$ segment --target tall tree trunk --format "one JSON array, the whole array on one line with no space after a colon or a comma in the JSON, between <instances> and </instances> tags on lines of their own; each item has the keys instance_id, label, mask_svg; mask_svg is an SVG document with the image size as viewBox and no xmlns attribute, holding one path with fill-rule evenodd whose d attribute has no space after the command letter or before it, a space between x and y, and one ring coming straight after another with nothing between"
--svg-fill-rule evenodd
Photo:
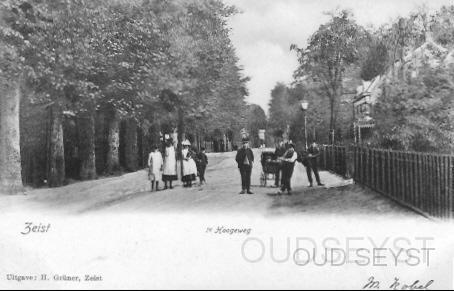
<instances>
[{"instance_id":1,"label":"tall tree trunk","mask_svg":"<svg viewBox=\"0 0 454 291\"><path fill-rule=\"evenodd\" d=\"M140 166L146 167L148 164L148 157L150 152L153 145L151 141L150 129L151 125L143 123L142 128L142 165Z\"/></svg>"},{"instance_id":2,"label":"tall tree trunk","mask_svg":"<svg viewBox=\"0 0 454 291\"><path fill-rule=\"evenodd\" d=\"M125 144L125 156L126 170L132 172L138 170L138 140L137 127L137 123L132 117L126 121Z\"/></svg>"},{"instance_id":3,"label":"tall tree trunk","mask_svg":"<svg viewBox=\"0 0 454 291\"><path fill-rule=\"evenodd\" d=\"M95 144L96 166L96 171L98 175L103 175L106 170L106 163L107 163L106 159L108 147L107 146L107 141L108 135L107 137L108 130L107 125L108 119L107 119L105 110L98 110L95 115Z\"/></svg>"},{"instance_id":4,"label":"tall tree trunk","mask_svg":"<svg viewBox=\"0 0 454 291\"><path fill-rule=\"evenodd\" d=\"M334 144L334 139L335 121L335 97L334 97L330 99L330 132L329 139L331 144Z\"/></svg>"},{"instance_id":5,"label":"tall tree trunk","mask_svg":"<svg viewBox=\"0 0 454 291\"><path fill-rule=\"evenodd\" d=\"M177 153L177 157L180 161L181 177L183 177L183 165L182 148L182 144L184 137L185 139L184 126L184 113L181 104L178 108L178 119L177 130L178 138Z\"/></svg>"},{"instance_id":6,"label":"tall tree trunk","mask_svg":"<svg viewBox=\"0 0 454 291\"><path fill-rule=\"evenodd\" d=\"M184 136L184 114L183 110L181 106L179 106L178 109L178 122L177 127L178 145L177 150L178 148L178 156L180 155L182 147L181 143L183 142Z\"/></svg>"},{"instance_id":7,"label":"tall tree trunk","mask_svg":"<svg viewBox=\"0 0 454 291\"><path fill-rule=\"evenodd\" d=\"M114 109L109 119L108 124L108 137L107 139L108 147L106 165L106 170L108 174L114 174L115 172L120 170L120 156L119 152L120 142L120 122L118 114L116 110Z\"/></svg>"},{"instance_id":8,"label":"tall tree trunk","mask_svg":"<svg viewBox=\"0 0 454 291\"><path fill-rule=\"evenodd\" d=\"M142 168L144 164L143 162L144 158L144 134L143 129L139 126L138 125L137 132L137 138L138 156L138 168Z\"/></svg>"},{"instance_id":9,"label":"tall tree trunk","mask_svg":"<svg viewBox=\"0 0 454 291\"><path fill-rule=\"evenodd\" d=\"M78 117L77 122L78 134L79 146L80 168L80 178L83 180L89 180L96 179L97 176L96 171L96 164L95 141L95 116L93 111L88 111L90 112L83 113Z\"/></svg>"},{"instance_id":10,"label":"tall tree trunk","mask_svg":"<svg viewBox=\"0 0 454 291\"><path fill-rule=\"evenodd\" d=\"M53 105L50 110L50 123L48 145L48 187L58 187L63 185L65 180L65 157L64 144L63 121L63 115L61 109L57 106Z\"/></svg>"},{"instance_id":11,"label":"tall tree trunk","mask_svg":"<svg viewBox=\"0 0 454 291\"><path fill-rule=\"evenodd\" d=\"M12 194L22 191L23 187L21 172L20 136L19 110L20 108L20 87L18 83L13 85L9 84L5 84L2 88L0 99L0 193Z\"/></svg>"}]
</instances>

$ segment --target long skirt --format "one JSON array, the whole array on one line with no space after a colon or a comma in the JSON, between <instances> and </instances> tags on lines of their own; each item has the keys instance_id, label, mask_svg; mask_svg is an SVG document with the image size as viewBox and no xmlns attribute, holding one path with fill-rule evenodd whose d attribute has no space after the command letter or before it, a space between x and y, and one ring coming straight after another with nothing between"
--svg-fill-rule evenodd
<instances>
[{"instance_id":1,"label":"long skirt","mask_svg":"<svg viewBox=\"0 0 454 291\"><path fill-rule=\"evenodd\" d=\"M174 181L178 180L178 179L177 175L162 175L162 181L166 182L169 181Z\"/></svg>"},{"instance_id":2,"label":"long skirt","mask_svg":"<svg viewBox=\"0 0 454 291\"><path fill-rule=\"evenodd\" d=\"M182 181L185 182L195 181L196 180L197 170L196 164L194 160L192 159L188 159L190 160L183 160L183 174Z\"/></svg>"},{"instance_id":3,"label":"long skirt","mask_svg":"<svg viewBox=\"0 0 454 291\"><path fill-rule=\"evenodd\" d=\"M191 182L196 180L196 175L194 174L190 174L192 175L186 175L182 177L182 181L185 182Z\"/></svg>"}]
</instances>

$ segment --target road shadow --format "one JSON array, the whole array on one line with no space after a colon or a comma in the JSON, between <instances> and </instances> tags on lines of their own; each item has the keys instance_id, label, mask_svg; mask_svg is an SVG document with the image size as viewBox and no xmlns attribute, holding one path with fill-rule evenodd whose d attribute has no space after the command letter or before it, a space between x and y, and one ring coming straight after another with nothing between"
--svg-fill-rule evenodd
<instances>
[{"instance_id":1,"label":"road shadow","mask_svg":"<svg viewBox=\"0 0 454 291\"><path fill-rule=\"evenodd\" d=\"M336 216L340 215L345 216L370 215L389 216L389 214L416 217L418 214L384 197L378 193L365 189L357 185L347 185L331 188L317 188L301 187L294 189L292 195L280 194L270 192L266 194L272 201L268 209L268 215L273 216L279 216L293 214L306 214L326 216Z\"/></svg>"}]
</instances>

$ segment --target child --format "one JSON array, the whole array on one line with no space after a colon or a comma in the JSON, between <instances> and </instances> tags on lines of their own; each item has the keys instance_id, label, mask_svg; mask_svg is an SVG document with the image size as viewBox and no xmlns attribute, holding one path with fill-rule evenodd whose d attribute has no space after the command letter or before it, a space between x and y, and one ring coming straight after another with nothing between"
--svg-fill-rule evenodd
<instances>
[{"instance_id":1,"label":"child","mask_svg":"<svg viewBox=\"0 0 454 291\"><path fill-rule=\"evenodd\" d=\"M177 174L177 165L175 149L173 144L173 140L170 138L168 138L165 145L164 153L165 155L163 169L163 176L162 178L165 184L165 188L163 189L167 190L168 188L168 184L170 184L170 189L173 189L172 183L178 179Z\"/></svg>"},{"instance_id":2,"label":"child","mask_svg":"<svg viewBox=\"0 0 454 291\"><path fill-rule=\"evenodd\" d=\"M205 174L206 168L208 164L208 159L206 153L206 151L204 147L202 147L200 151L197 155L196 163L197 165L197 170L199 174L200 184L201 185L202 185L207 182L206 181L205 178Z\"/></svg>"},{"instance_id":3,"label":"child","mask_svg":"<svg viewBox=\"0 0 454 291\"><path fill-rule=\"evenodd\" d=\"M192 182L197 179L196 178L197 170L196 164L193 158L194 155L190 149L191 144L190 144L189 140L185 140L182 144L183 147L182 152L183 163L182 164L183 168L183 172L182 181L184 183L184 187L192 187Z\"/></svg>"},{"instance_id":4,"label":"child","mask_svg":"<svg viewBox=\"0 0 454 291\"><path fill-rule=\"evenodd\" d=\"M148 162L149 170L149 178L151 182L151 190L152 192L155 188L158 192L159 190L159 181L162 180L162 176L163 160L161 153L159 151L157 146L153 146L152 151L149 156Z\"/></svg>"}]
</instances>

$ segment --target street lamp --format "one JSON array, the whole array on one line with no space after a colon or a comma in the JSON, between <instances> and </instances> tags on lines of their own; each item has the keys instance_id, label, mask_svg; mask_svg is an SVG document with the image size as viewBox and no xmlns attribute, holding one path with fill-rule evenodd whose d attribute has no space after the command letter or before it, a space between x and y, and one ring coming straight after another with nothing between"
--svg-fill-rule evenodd
<instances>
[{"instance_id":1,"label":"street lamp","mask_svg":"<svg viewBox=\"0 0 454 291\"><path fill-rule=\"evenodd\" d=\"M306 111L307 111L309 106L309 102L305 100L304 99L301 103L301 108L304 114L304 128L305 142L305 146L306 152L308 148L307 139L307 116Z\"/></svg>"}]
</instances>

